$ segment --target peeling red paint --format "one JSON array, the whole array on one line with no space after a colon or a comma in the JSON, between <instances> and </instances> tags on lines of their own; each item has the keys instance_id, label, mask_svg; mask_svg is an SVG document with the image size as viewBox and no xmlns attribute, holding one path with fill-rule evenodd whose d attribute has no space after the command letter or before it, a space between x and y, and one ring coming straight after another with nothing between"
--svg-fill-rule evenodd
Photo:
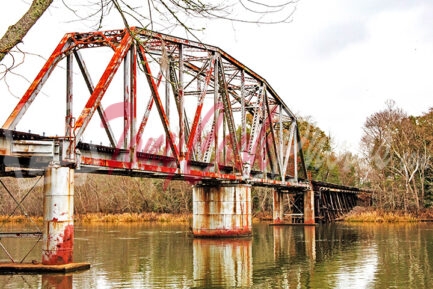
<instances>
[{"instance_id":1,"label":"peeling red paint","mask_svg":"<svg viewBox=\"0 0 433 289\"><path fill-rule=\"evenodd\" d=\"M55 241L59 243L56 244L57 249L55 250L46 251L46 254L44 254L42 263L45 265L59 265L71 263L73 262L73 251L74 229L74 225L67 225L65 228L63 233L58 236Z\"/></svg>"}]
</instances>

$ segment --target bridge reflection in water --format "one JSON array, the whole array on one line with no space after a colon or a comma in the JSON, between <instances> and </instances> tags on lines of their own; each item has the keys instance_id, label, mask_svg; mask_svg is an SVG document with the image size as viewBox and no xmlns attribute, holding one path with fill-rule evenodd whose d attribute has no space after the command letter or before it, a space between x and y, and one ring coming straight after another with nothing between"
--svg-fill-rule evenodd
<instances>
[{"instance_id":1,"label":"bridge reflection in water","mask_svg":"<svg viewBox=\"0 0 433 289\"><path fill-rule=\"evenodd\" d=\"M356 288L388 288L394 284L407 284L406 288L431 288L432 280L427 279L425 274L430 272L429 262L431 253L428 249L433 236L430 224L410 224L385 226L334 224L324 224L314 227L287 226L283 227L270 226L266 223L254 224L255 234L250 238L226 239L193 239L185 226L154 224L106 225L87 225L78 229L76 258L87 258L92 261L93 266L89 270L73 274L11 275L0 275L0 288L45 288L40 284L49 284L50 288L336 288L348 284ZM409 250L398 250L388 244L404 245ZM409 265L420 266L421 270ZM414 235L419 239L414 242ZM115 252L122 252L121 256ZM389 270L393 272L391 278Z\"/></svg>"}]
</instances>

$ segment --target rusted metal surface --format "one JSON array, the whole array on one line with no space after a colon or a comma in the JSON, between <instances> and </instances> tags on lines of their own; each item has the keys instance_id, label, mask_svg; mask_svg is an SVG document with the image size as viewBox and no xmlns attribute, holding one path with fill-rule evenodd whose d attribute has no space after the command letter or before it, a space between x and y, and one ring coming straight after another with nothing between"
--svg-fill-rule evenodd
<instances>
[{"instance_id":1,"label":"rusted metal surface","mask_svg":"<svg viewBox=\"0 0 433 289\"><path fill-rule=\"evenodd\" d=\"M60 42L3 126L3 131L13 131L46 82L54 68L64 60L67 68L65 106L65 132L55 137L42 138L55 144L52 160L76 169L95 170L124 169L125 175L132 169L146 174L165 173L168 178L185 179L215 176L220 181L240 181L257 185L298 186L308 186L303 159L295 156L302 155L300 146L296 147L298 139L296 117L265 79L217 47L139 28L132 27L129 29L66 34ZM108 138L110 147L115 150L110 153L92 152L90 155L79 148L81 139L96 111L100 114L101 132ZM86 57L85 49L101 49L107 47L113 52L107 56L108 63L102 73L96 75L86 66L93 61ZM14 156L10 142L0 135L0 158L16 157L20 168L32 167L34 154L25 155L22 147ZM124 96L118 99L120 109L115 111L104 109L103 101L115 86L118 78L124 91L116 94ZM173 170L171 161L169 165L144 162L140 158L139 153L144 153L173 158L177 170ZM76 99L74 91L89 90L90 95L82 110L73 109ZM290 127L293 141L289 142L276 134L276 130L283 131L283 127ZM155 127L155 123L163 129L157 141L149 137L144 131L149 132ZM116 117L123 117L124 123L120 131L115 131L109 122ZM209 164L202 170L190 165L192 160ZM247 119L253 120L251 133L247 133L246 127ZM220 171L223 166L232 168L230 172ZM50 160L43 158L39 162L48 164ZM74 81L78 74L84 81ZM160 83L164 83L165 90L159 90ZM170 109L170 103L176 105L177 109ZM259 174L252 173L253 170L263 172ZM75 62L79 70L73 70ZM138 104L146 108L138 110ZM6 166L14 166L11 161ZM241 128L240 136L236 131ZM118 69L122 64L124 69ZM120 74L124 77L114 77Z\"/></svg>"},{"instance_id":2,"label":"rusted metal surface","mask_svg":"<svg viewBox=\"0 0 433 289\"><path fill-rule=\"evenodd\" d=\"M194 184L194 235L199 236L245 236L251 234L251 185L272 187L279 192L274 199L275 220L283 218L281 194L294 193L304 195L302 206L305 223L315 223L315 185L307 177L298 125L296 117L267 81L248 67L217 47L135 27L125 29L84 33L69 33L64 36L0 130L0 175L23 176L34 170L40 171L48 166L46 173L45 226L43 263L66 263L72 261L73 234L73 185L71 175L74 171L86 173L105 173L182 180L187 180ZM34 100L43 89L52 72L64 59L66 63L65 114L59 121L64 122L65 131L58 133L55 137L16 131L16 127ZM82 139L92 133L87 131L95 115L99 115L101 140L97 140L98 145ZM86 50L103 50L99 55L107 61L92 61ZM344 193L352 190L325 184L323 188ZM88 98L80 99L73 93L84 91L90 92ZM90 62L102 69L99 74L88 68ZM78 99L85 105L82 109L73 109ZM116 118L123 120L119 127L111 122ZM342 207L350 207L344 200L339 200ZM103 145L101 139L109 139L107 145ZM53 162L60 166L49 166ZM75 64L79 69L73 70Z\"/></svg>"},{"instance_id":3,"label":"rusted metal surface","mask_svg":"<svg viewBox=\"0 0 433 289\"><path fill-rule=\"evenodd\" d=\"M47 265L59 265L72 263L73 259L73 251L74 229L73 216L74 174L74 170L67 167L62 167L53 164L46 169L44 181L44 231L42 243L42 264Z\"/></svg>"},{"instance_id":4,"label":"rusted metal surface","mask_svg":"<svg viewBox=\"0 0 433 289\"><path fill-rule=\"evenodd\" d=\"M252 232L251 193L251 186L247 185L215 186L208 186L198 185L193 187L193 234L197 237L228 237L249 236Z\"/></svg>"}]
</instances>

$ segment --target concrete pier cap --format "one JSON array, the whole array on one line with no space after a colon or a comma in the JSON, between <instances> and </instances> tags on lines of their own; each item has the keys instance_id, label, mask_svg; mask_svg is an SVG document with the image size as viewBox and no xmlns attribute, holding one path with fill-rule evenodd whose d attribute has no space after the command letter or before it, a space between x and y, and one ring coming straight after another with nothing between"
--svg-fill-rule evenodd
<instances>
[{"instance_id":1,"label":"concrete pier cap","mask_svg":"<svg viewBox=\"0 0 433 289\"><path fill-rule=\"evenodd\" d=\"M201 183L193 186L193 224L192 229L194 237L222 238L223 237L244 237L251 236L252 232L252 215L251 192L251 185L238 183L234 184L230 183Z\"/></svg>"}]
</instances>

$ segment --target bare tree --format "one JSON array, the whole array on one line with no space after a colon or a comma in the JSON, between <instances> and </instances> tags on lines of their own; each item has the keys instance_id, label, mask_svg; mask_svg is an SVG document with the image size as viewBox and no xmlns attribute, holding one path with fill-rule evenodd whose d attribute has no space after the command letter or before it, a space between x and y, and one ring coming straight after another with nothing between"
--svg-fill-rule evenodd
<instances>
[{"instance_id":1,"label":"bare tree","mask_svg":"<svg viewBox=\"0 0 433 289\"><path fill-rule=\"evenodd\" d=\"M9 26L9 27L4 35L0 40L0 61L2 61L5 56L19 43L20 43L25 36L28 32L50 6L53 2L53 0L34 0L28 10L21 18L18 22L13 25Z\"/></svg>"},{"instance_id":2,"label":"bare tree","mask_svg":"<svg viewBox=\"0 0 433 289\"><path fill-rule=\"evenodd\" d=\"M74 13L77 21L86 21L96 29L101 29L107 16L114 13L118 13L126 28L132 23L154 30L155 26L170 29L170 27L181 26L190 34L194 36L194 31L202 29L195 25L197 18L208 21L215 19L240 22L262 24L270 24L290 22L295 9L297 0L281 0L271 4L264 0L234 0L228 1L194 0L96 0L80 1L62 0L64 6ZM28 32L54 2L53 0L33 0L28 10L18 22L10 26L0 41L0 62L15 47L20 43Z\"/></svg>"}]
</instances>

